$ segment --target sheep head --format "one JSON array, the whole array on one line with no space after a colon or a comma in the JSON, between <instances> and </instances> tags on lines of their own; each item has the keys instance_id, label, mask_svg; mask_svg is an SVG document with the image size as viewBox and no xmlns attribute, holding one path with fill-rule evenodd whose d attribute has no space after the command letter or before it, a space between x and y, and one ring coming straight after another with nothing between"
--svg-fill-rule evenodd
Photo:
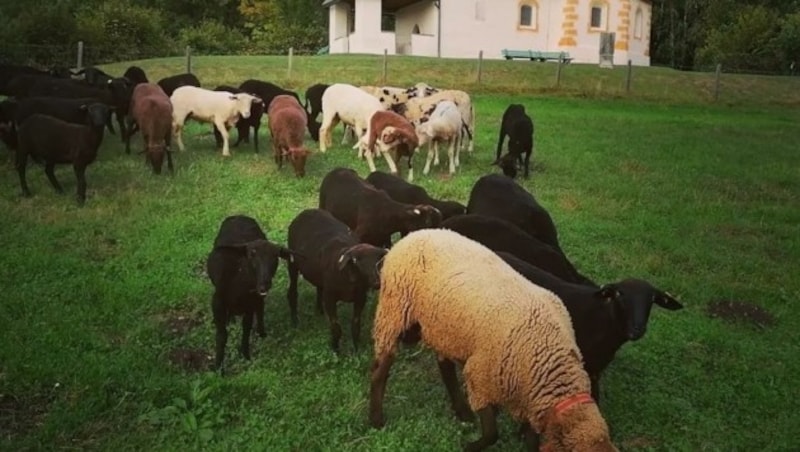
<instances>
[{"instance_id":1,"label":"sheep head","mask_svg":"<svg viewBox=\"0 0 800 452\"><path fill-rule=\"evenodd\" d=\"M380 270L387 250L371 245L362 243L353 246L346 249L339 258L337 262L337 268L339 271L346 272L351 282L362 282L369 288L376 290L380 288Z\"/></svg>"},{"instance_id":2,"label":"sheep head","mask_svg":"<svg viewBox=\"0 0 800 452\"><path fill-rule=\"evenodd\" d=\"M650 311L653 303L667 310L678 310L683 308L682 304L666 293L654 287L646 281L635 279L627 279L619 282L608 284L597 290L595 297L606 303L612 304L615 314L624 319L625 330L619 333L627 340L635 341L643 337L646 332Z\"/></svg>"},{"instance_id":3,"label":"sheep head","mask_svg":"<svg viewBox=\"0 0 800 452\"><path fill-rule=\"evenodd\" d=\"M242 254L244 258L243 264L239 270L248 273L252 276L255 281L255 285L249 289L261 296L265 296L271 288L273 278L277 269L279 258L292 261L293 252L288 249L264 239L258 239L239 244L227 246L225 248L233 249Z\"/></svg>"},{"instance_id":4,"label":"sheep head","mask_svg":"<svg viewBox=\"0 0 800 452\"><path fill-rule=\"evenodd\" d=\"M292 164L296 177L305 177L305 169L306 161L311 152L303 147L290 147L282 153L289 161Z\"/></svg>"},{"instance_id":5,"label":"sheep head","mask_svg":"<svg viewBox=\"0 0 800 452\"><path fill-rule=\"evenodd\" d=\"M581 393L559 403L548 411L543 431L546 442L541 449L553 452L568 452L572 451L601 452L618 452L617 448L611 443L608 427L596 404L587 393Z\"/></svg>"},{"instance_id":6,"label":"sheep head","mask_svg":"<svg viewBox=\"0 0 800 452\"><path fill-rule=\"evenodd\" d=\"M403 230L410 232L421 229L436 228L440 227L442 220L442 213L436 208L429 205L416 205L406 209L404 221L403 220L404 226Z\"/></svg>"}]
</instances>

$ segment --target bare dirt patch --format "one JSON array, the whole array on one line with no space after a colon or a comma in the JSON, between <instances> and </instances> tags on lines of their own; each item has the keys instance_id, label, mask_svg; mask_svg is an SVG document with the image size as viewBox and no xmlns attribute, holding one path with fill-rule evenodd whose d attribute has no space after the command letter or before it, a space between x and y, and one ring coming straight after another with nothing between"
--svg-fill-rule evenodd
<instances>
[{"instance_id":1,"label":"bare dirt patch","mask_svg":"<svg viewBox=\"0 0 800 452\"><path fill-rule=\"evenodd\" d=\"M20 397L10 394L4 394L0 393L0 438L8 440L23 436L29 432L42 426L49 410L52 401L52 397L44 395L38 395L26 397Z\"/></svg>"},{"instance_id":2,"label":"bare dirt patch","mask_svg":"<svg viewBox=\"0 0 800 452\"><path fill-rule=\"evenodd\" d=\"M191 348L173 348L168 354L167 359L173 366L177 367L186 372L194 373L206 371L210 368L212 361L212 356L203 349Z\"/></svg>"},{"instance_id":3,"label":"bare dirt patch","mask_svg":"<svg viewBox=\"0 0 800 452\"><path fill-rule=\"evenodd\" d=\"M763 330L775 325L776 321L773 315L760 306L747 302L724 300L717 300L710 303L707 308L707 315L712 318L719 318L727 322L743 324Z\"/></svg>"}]
</instances>

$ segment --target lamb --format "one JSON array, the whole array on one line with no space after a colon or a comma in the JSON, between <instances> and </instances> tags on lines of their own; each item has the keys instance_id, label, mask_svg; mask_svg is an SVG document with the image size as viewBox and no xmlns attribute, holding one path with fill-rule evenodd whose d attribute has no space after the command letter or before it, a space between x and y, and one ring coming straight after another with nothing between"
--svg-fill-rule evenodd
<instances>
[{"instance_id":1,"label":"lamb","mask_svg":"<svg viewBox=\"0 0 800 452\"><path fill-rule=\"evenodd\" d=\"M383 400L390 369L397 352L397 343L404 332L417 325L421 328L423 342L437 353L439 361L449 368L456 362L462 362L469 407L479 415L482 433L479 439L466 445L465 450L480 451L495 443L498 438L495 407L505 407L513 417L546 438L552 451L614 451L607 425L596 405L589 395L590 381L583 367L568 313L556 295L529 282L507 265L491 250L454 232L443 230L415 231L397 243L386 255L382 269L378 304L373 327L374 359L371 369L369 421L374 428L384 426ZM458 382L444 380L450 391ZM528 439L537 441L531 431ZM466 407L462 407L464 416L469 414Z\"/></svg>"},{"instance_id":2,"label":"lamb","mask_svg":"<svg viewBox=\"0 0 800 452\"><path fill-rule=\"evenodd\" d=\"M427 161L422 173L428 175L431 163L435 158L438 165L438 142L444 142L448 144L449 174L454 174L459 163L459 142L461 134L462 122L461 115L455 103L446 100L438 103L430 116L429 120L416 127L420 147L429 142Z\"/></svg>"},{"instance_id":3,"label":"lamb","mask_svg":"<svg viewBox=\"0 0 800 452\"><path fill-rule=\"evenodd\" d=\"M332 143L332 130L339 121L354 126L356 138L360 139L367 129L372 114L383 109L379 101L374 97L354 86L340 83L332 85L325 90L322 99L323 120L320 129L320 151L324 153Z\"/></svg>"},{"instance_id":4,"label":"lamb","mask_svg":"<svg viewBox=\"0 0 800 452\"><path fill-rule=\"evenodd\" d=\"M509 252L529 263L545 270L566 281L596 286L592 281L579 273L568 259L557 249L531 236L510 222L497 218L471 214L455 216L441 223L441 227L452 230L480 243L497 252L502 251Z\"/></svg>"},{"instance_id":5,"label":"lamb","mask_svg":"<svg viewBox=\"0 0 800 452\"><path fill-rule=\"evenodd\" d=\"M457 105L463 121L463 126L468 139L468 152L474 151L474 143L473 139L475 132L475 111L470 97L466 92L458 90L442 90L425 97L418 97L410 98L407 102L396 104L391 107L392 110L403 115L413 123L418 124L425 121L434 110L439 102L446 100L453 102ZM466 139L462 144L467 142Z\"/></svg>"},{"instance_id":6,"label":"lamb","mask_svg":"<svg viewBox=\"0 0 800 452\"><path fill-rule=\"evenodd\" d=\"M278 95L271 102L267 113L269 118L269 127L272 139L273 156L280 170L282 168L283 158L286 157L292 165L296 176L302 178L305 174L305 165L309 152L303 144L307 121L307 112L294 97L287 95Z\"/></svg>"},{"instance_id":7,"label":"lamb","mask_svg":"<svg viewBox=\"0 0 800 452\"><path fill-rule=\"evenodd\" d=\"M323 94L330 85L324 84L315 84L308 88L305 93L305 108L308 112L308 131L314 141L318 142L321 123L317 121L317 117L322 111L322 98Z\"/></svg>"},{"instance_id":8,"label":"lamb","mask_svg":"<svg viewBox=\"0 0 800 452\"><path fill-rule=\"evenodd\" d=\"M237 141L232 146L237 147L242 142L249 143L249 132L252 127L255 153L259 151L258 146L258 134L265 111L265 102L253 103L251 107L250 117L246 118L241 117L236 121L235 126L237 130ZM218 92L223 91L238 94L244 92L242 89L227 85L220 85L213 90ZM213 131L217 147L221 147L223 143L222 135L215 125Z\"/></svg>"},{"instance_id":9,"label":"lamb","mask_svg":"<svg viewBox=\"0 0 800 452\"><path fill-rule=\"evenodd\" d=\"M599 383L602 372L610 364L618 350L627 342L641 339L645 334L651 308L654 304L668 310L679 310L683 307L679 302L668 294L654 287L646 281L635 279L627 279L597 287L571 283L565 281L506 252L497 252L499 256L516 271L532 283L551 291L561 299L570 315L575 332L577 343L584 358L584 367L590 378L592 399L599 402L600 398L600 390Z\"/></svg>"},{"instance_id":10,"label":"lamb","mask_svg":"<svg viewBox=\"0 0 800 452\"><path fill-rule=\"evenodd\" d=\"M373 159L376 143L379 150L384 157L392 173L399 174L398 168L394 162L402 157L407 157L409 170L408 177L409 182L413 181L413 155L419 144L419 140L411 123L402 116L391 111L377 111L372 115L367 132L361 139L361 144L364 148L370 171L376 171Z\"/></svg>"},{"instance_id":11,"label":"lamb","mask_svg":"<svg viewBox=\"0 0 800 452\"><path fill-rule=\"evenodd\" d=\"M160 174L165 153L170 174L174 172L172 159L170 150L172 125L172 105L169 98L159 85L151 83L142 83L136 85L133 91L131 100L127 139L126 140L126 152L130 153L130 137L137 129L141 129L144 143L144 153L155 174Z\"/></svg>"},{"instance_id":12,"label":"lamb","mask_svg":"<svg viewBox=\"0 0 800 452\"><path fill-rule=\"evenodd\" d=\"M292 251L269 241L255 219L242 215L235 215L225 218L222 222L207 260L207 272L214 288L211 306L216 330L216 352L214 368L223 371L223 364L228 334L227 325L234 316L242 315L242 337L240 351L246 360L250 359L250 337L254 316L256 321L256 332L262 337L266 336L264 324L264 298L270 289L280 258L292 262Z\"/></svg>"},{"instance_id":13,"label":"lamb","mask_svg":"<svg viewBox=\"0 0 800 452\"><path fill-rule=\"evenodd\" d=\"M16 165L23 195L27 197L32 196L26 181L27 158L30 157L45 164L45 172L56 192L63 193L63 189L55 177L54 170L56 164L72 163L77 181L77 201L79 205L84 205L86 197L86 187L85 170L96 159L98 150L103 138L103 133L110 111L107 105L100 103L93 103L85 106L88 113L86 123L82 125L73 124L47 115L35 114L27 118L17 129Z\"/></svg>"},{"instance_id":14,"label":"lamb","mask_svg":"<svg viewBox=\"0 0 800 452\"><path fill-rule=\"evenodd\" d=\"M478 179L472 187L467 205L467 213L488 216L503 219L515 225L533 237L561 251L562 249L558 240L558 233L551 217L547 210L537 202L533 195L511 179L497 174L489 174Z\"/></svg>"},{"instance_id":15,"label":"lamb","mask_svg":"<svg viewBox=\"0 0 800 452\"><path fill-rule=\"evenodd\" d=\"M512 178L516 178L518 165L523 165L525 178L529 178L529 164L531 155L533 151L534 127L531 118L526 114L524 105L519 104L510 104L503 114L499 136L496 159L494 163L502 168L504 174ZM500 156L505 136L509 136L508 154L502 158Z\"/></svg>"},{"instance_id":16,"label":"lamb","mask_svg":"<svg viewBox=\"0 0 800 452\"><path fill-rule=\"evenodd\" d=\"M185 148L181 136L185 120L190 117L198 121L213 123L222 136L223 140L222 155L226 157L230 156L229 147L228 129L238 121L239 117L250 118L252 103L262 103L261 99L246 93L235 94L227 92L217 92L191 86L183 86L176 89L170 98L173 105L173 133L182 152Z\"/></svg>"},{"instance_id":17,"label":"lamb","mask_svg":"<svg viewBox=\"0 0 800 452\"><path fill-rule=\"evenodd\" d=\"M396 232L404 234L417 229L439 227L442 216L438 209L428 205L415 205L400 203L393 200L385 192L377 189L359 177L356 172L348 168L334 168L323 178L319 193L319 207L330 212L335 217L352 229L361 242L376 246L391 247L391 235Z\"/></svg>"},{"instance_id":18,"label":"lamb","mask_svg":"<svg viewBox=\"0 0 800 452\"><path fill-rule=\"evenodd\" d=\"M89 104L100 102L97 98L79 98L75 99L69 98L45 97L28 97L17 100L9 100L3 101L6 111L12 114L10 119L20 124L33 114L42 114L50 116L75 124L85 124L87 121L88 110L84 107ZM108 116L106 119L106 125L109 131L113 134L115 133L111 119L111 110L108 110Z\"/></svg>"},{"instance_id":19,"label":"lamb","mask_svg":"<svg viewBox=\"0 0 800 452\"><path fill-rule=\"evenodd\" d=\"M441 212L443 220L459 215L467 213L467 208L463 205L455 201L450 201L438 200L431 197L423 187L409 183L396 176L378 171L374 171L365 180L376 188L384 191L394 200L401 203L416 205L429 205L437 209Z\"/></svg>"},{"instance_id":20,"label":"lamb","mask_svg":"<svg viewBox=\"0 0 800 452\"><path fill-rule=\"evenodd\" d=\"M380 286L379 274L381 261L386 253L385 249L361 243L348 227L332 216L329 212L319 209L305 209L291 223L288 230L288 244L299 256L288 266L290 283L287 295L289 303L292 323L296 326L298 321L297 310L297 282L299 273L316 288L318 311L325 312L330 324L331 346L335 353L340 353L339 345L342 332L338 321L336 305L338 301L353 303L353 313L351 323L351 332L354 348L358 347L360 341L361 317L367 298L367 292Z\"/></svg>"},{"instance_id":21,"label":"lamb","mask_svg":"<svg viewBox=\"0 0 800 452\"><path fill-rule=\"evenodd\" d=\"M132 132L126 128L127 121L125 119L131 108L131 100L134 87L138 84L125 77L109 79L107 85L109 91L111 92L112 104L115 108L118 123L120 127L122 141L126 142L128 135Z\"/></svg>"},{"instance_id":22,"label":"lamb","mask_svg":"<svg viewBox=\"0 0 800 452\"><path fill-rule=\"evenodd\" d=\"M114 77L96 67L87 67L73 73L76 75L83 75L83 79L85 83L91 86L103 87L107 85L110 80L114 78Z\"/></svg>"},{"instance_id":23,"label":"lamb","mask_svg":"<svg viewBox=\"0 0 800 452\"><path fill-rule=\"evenodd\" d=\"M162 78L157 83L164 91L170 98L176 89L183 86L189 86L200 87L201 85L199 79L194 74L188 73L182 73L184 74L179 74Z\"/></svg>"}]
</instances>

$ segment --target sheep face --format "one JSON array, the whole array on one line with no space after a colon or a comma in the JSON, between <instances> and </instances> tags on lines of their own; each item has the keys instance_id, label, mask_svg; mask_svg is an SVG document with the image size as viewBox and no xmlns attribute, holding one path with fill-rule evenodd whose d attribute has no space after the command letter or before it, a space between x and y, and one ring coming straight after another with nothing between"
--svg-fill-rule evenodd
<instances>
[{"instance_id":1,"label":"sheep face","mask_svg":"<svg viewBox=\"0 0 800 452\"><path fill-rule=\"evenodd\" d=\"M284 154L291 164L297 177L305 177L305 169L306 161L310 153L307 149L300 147L302 148L289 148Z\"/></svg>"},{"instance_id":2,"label":"sheep face","mask_svg":"<svg viewBox=\"0 0 800 452\"><path fill-rule=\"evenodd\" d=\"M105 127L106 124L110 119L112 112L110 107L101 103L84 104L81 108L88 111L87 120L88 125L95 127Z\"/></svg>"},{"instance_id":3,"label":"sheep face","mask_svg":"<svg viewBox=\"0 0 800 452\"><path fill-rule=\"evenodd\" d=\"M625 331L620 333L628 340L634 341L643 337L646 332L647 325L651 308L654 303L662 308L670 310L680 310L683 306L678 301L664 292L657 289L645 281L636 279L627 279L620 282L606 285L599 289L596 295L608 303L613 303L615 314L625 319Z\"/></svg>"},{"instance_id":4,"label":"sheep face","mask_svg":"<svg viewBox=\"0 0 800 452\"><path fill-rule=\"evenodd\" d=\"M166 147L163 143L157 145L149 146L146 150L146 157L147 163L151 165L154 173L157 174L161 174L164 158L166 152Z\"/></svg>"},{"instance_id":5,"label":"sheep face","mask_svg":"<svg viewBox=\"0 0 800 452\"><path fill-rule=\"evenodd\" d=\"M277 269L279 258L291 259L291 252L287 249L276 245L266 240L260 239L241 244L240 248L244 249L246 262L246 270L252 274L255 280L255 287L250 289L261 296L265 296L271 288L272 280Z\"/></svg>"},{"instance_id":6,"label":"sheep face","mask_svg":"<svg viewBox=\"0 0 800 452\"><path fill-rule=\"evenodd\" d=\"M362 282L368 287L376 290L380 288L380 270L382 265L383 259L387 252L385 249L366 244L359 244L349 248L342 254L337 263L338 270L347 272L352 282Z\"/></svg>"},{"instance_id":7,"label":"sheep face","mask_svg":"<svg viewBox=\"0 0 800 452\"><path fill-rule=\"evenodd\" d=\"M517 164L516 157L513 153L508 153L503 156L498 160L494 164L500 167L504 175L510 178L516 178L517 174Z\"/></svg>"},{"instance_id":8,"label":"sheep face","mask_svg":"<svg viewBox=\"0 0 800 452\"><path fill-rule=\"evenodd\" d=\"M439 209L441 213L442 217L442 221L454 216L466 214L466 207L458 202L452 201L441 201L439 205Z\"/></svg>"},{"instance_id":9,"label":"sheep face","mask_svg":"<svg viewBox=\"0 0 800 452\"><path fill-rule=\"evenodd\" d=\"M599 410L596 404L592 403L583 403L573 406L563 413L553 415L545 430L546 442L541 449L556 452L584 451L589 452L618 452L617 448L611 443L606 423L598 423L597 420L600 416Z\"/></svg>"},{"instance_id":10,"label":"sheep face","mask_svg":"<svg viewBox=\"0 0 800 452\"><path fill-rule=\"evenodd\" d=\"M410 232L421 229L437 228L441 225L442 219L442 213L437 209L428 205L416 205L406 211L406 216L404 220L404 230Z\"/></svg>"}]
</instances>

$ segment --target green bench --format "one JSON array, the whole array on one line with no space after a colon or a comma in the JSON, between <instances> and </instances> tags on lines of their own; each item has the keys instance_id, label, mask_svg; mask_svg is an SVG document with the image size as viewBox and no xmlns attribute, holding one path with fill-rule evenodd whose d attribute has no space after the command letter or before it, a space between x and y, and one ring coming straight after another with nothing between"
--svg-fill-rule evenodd
<instances>
[{"instance_id":1,"label":"green bench","mask_svg":"<svg viewBox=\"0 0 800 452\"><path fill-rule=\"evenodd\" d=\"M543 62L551 60L556 61L562 61L568 64L572 59L567 52L556 51L552 52L531 50L515 50L503 49L501 52L503 57L507 60L511 60L516 58L527 59L534 61L539 61Z\"/></svg>"}]
</instances>

